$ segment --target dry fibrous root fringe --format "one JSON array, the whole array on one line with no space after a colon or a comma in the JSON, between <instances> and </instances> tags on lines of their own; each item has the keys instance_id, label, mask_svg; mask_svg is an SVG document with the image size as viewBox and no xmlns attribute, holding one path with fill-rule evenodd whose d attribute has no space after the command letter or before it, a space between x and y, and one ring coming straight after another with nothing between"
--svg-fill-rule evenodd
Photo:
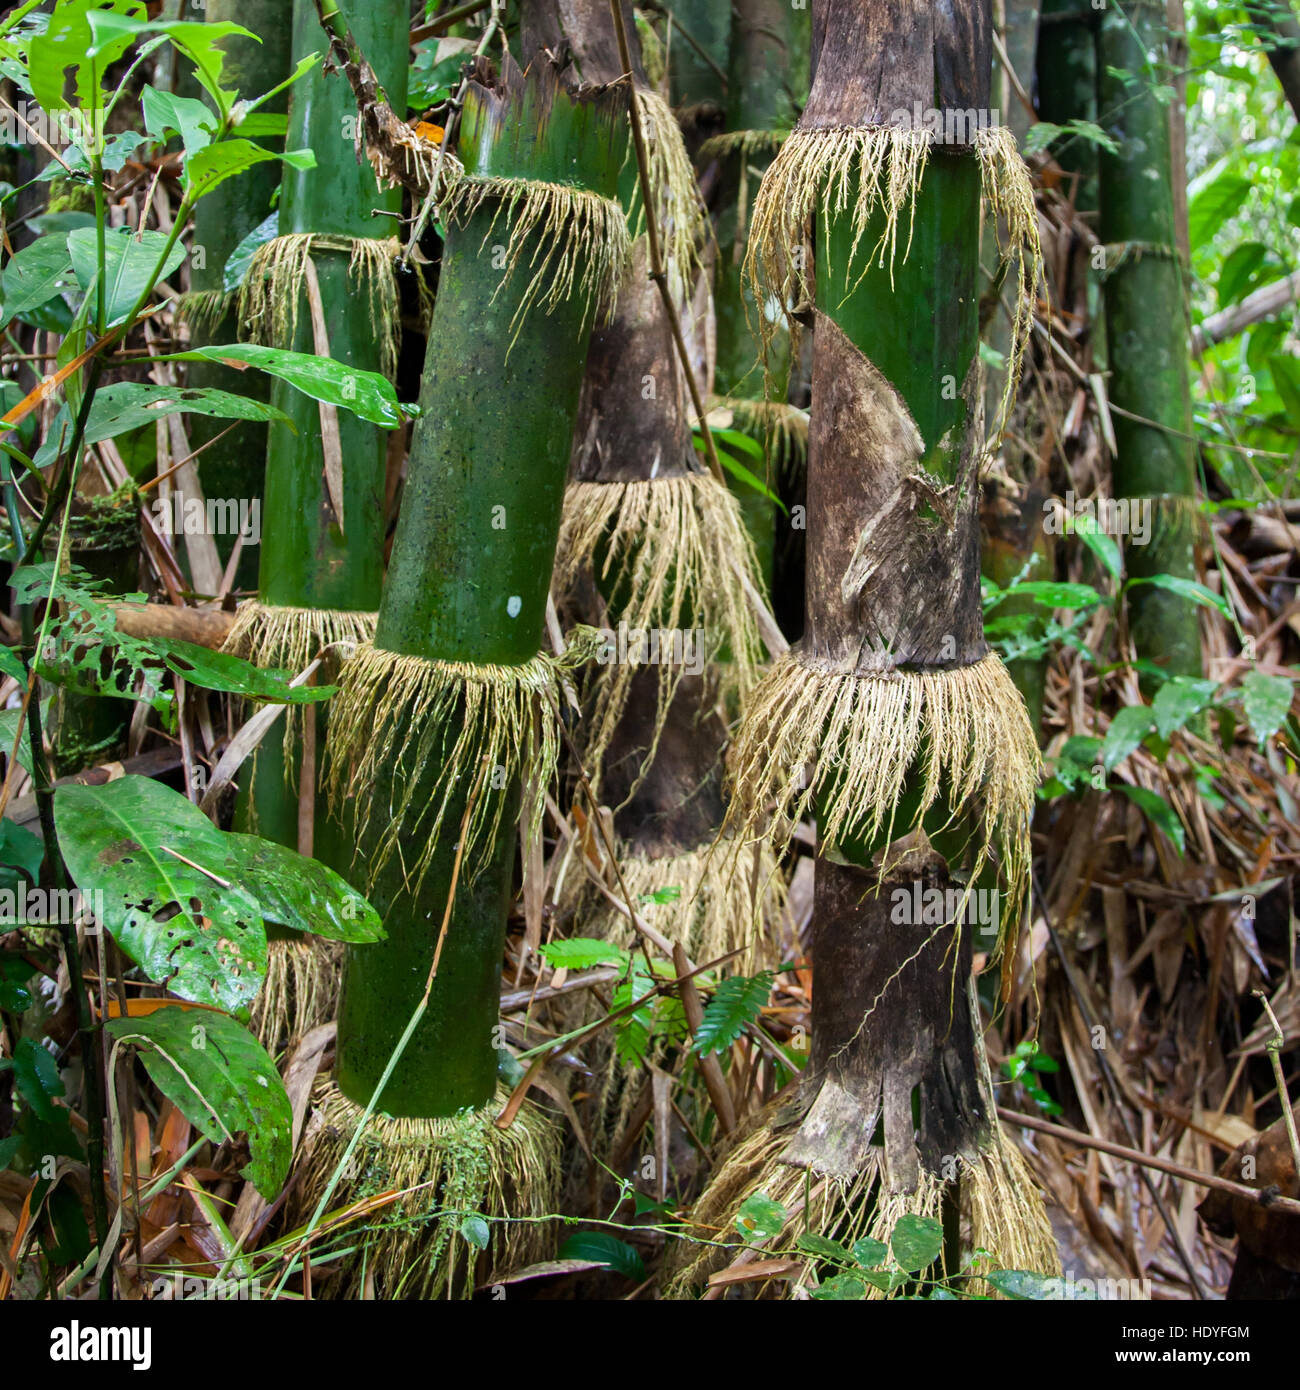
<instances>
[{"instance_id":1,"label":"dry fibrous root fringe","mask_svg":"<svg viewBox=\"0 0 1300 1390\"><path fill-rule=\"evenodd\" d=\"M296 338L308 259L320 252L347 253L351 288L368 304L370 324L380 348L379 372L390 379L395 375L400 341L400 297L396 279L396 263L402 247L398 239L357 238L313 233L295 233L274 238L256 251L239 293L238 309L241 326L252 342L280 348L291 347Z\"/></svg>"},{"instance_id":2,"label":"dry fibrous root fringe","mask_svg":"<svg viewBox=\"0 0 1300 1390\"><path fill-rule=\"evenodd\" d=\"M703 269L703 259L712 238L711 225L677 119L666 101L655 91L637 87L634 96L646 146L651 187L657 191L656 215L675 295L687 294ZM630 219L633 240L645 232L645 209L638 181ZM629 148L628 160L636 158Z\"/></svg>"},{"instance_id":3,"label":"dry fibrous root fringe","mask_svg":"<svg viewBox=\"0 0 1300 1390\"><path fill-rule=\"evenodd\" d=\"M343 951L340 943L313 936L269 939L266 977L251 1009L250 1029L273 1058L290 1052L309 1031L336 1017Z\"/></svg>"},{"instance_id":4,"label":"dry fibrous root fringe","mask_svg":"<svg viewBox=\"0 0 1300 1390\"><path fill-rule=\"evenodd\" d=\"M1022 700L998 655L991 653L974 664L949 670L897 671L866 675L821 668L794 651L775 662L750 701L730 755L731 800L724 828L740 846L770 834L778 846L786 844L797 823L816 809L822 844L876 840L883 830L889 843L917 828L932 806L945 803L957 813L968 804L980 804L982 821L974 847L977 865L995 857L1009 898L1002 916L1004 937L1018 922L1030 871L1029 829L1040 766L1040 750ZM920 773L920 801L909 825L894 823L906 787Z\"/></svg>"},{"instance_id":5,"label":"dry fibrous root fringe","mask_svg":"<svg viewBox=\"0 0 1300 1390\"><path fill-rule=\"evenodd\" d=\"M209 339L238 301L237 290L212 289L207 290L191 290L182 295L176 303L176 313L178 320L186 324L193 338Z\"/></svg>"},{"instance_id":6,"label":"dry fibrous root fringe","mask_svg":"<svg viewBox=\"0 0 1300 1390\"><path fill-rule=\"evenodd\" d=\"M561 1132L541 1110L526 1101L508 1128L497 1127L496 1120L510 1095L503 1087L489 1106L440 1118L400 1118L374 1113L330 1200L331 1211L397 1188L407 1194L365 1219L366 1228L341 1268L337 1297L358 1297L370 1279L376 1295L389 1299L468 1298L479 1282L489 1282L546 1256L554 1236L546 1216L557 1209ZM292 1220L305 1223L340 1163L361 1119L364 1109L346 1097L332 1080L321 1079L313 1095L315 1112L304 1143L308 1153ZM464 1221L477 1215L487 1223L490 1243L483 1254L460 1233Z\"/></svg>"},{"instance_id":7,"label":"dry fibrous root fringe","mask_svg":"<svg viewBox=\"0 0 1300 1390\"><path fill-rule=\"evenodd\" d=\"M757 1258L796 1254L796 1239L807 1230L849 1247L863 1237L887 1244L899 1219L907 1214L941 1220L950 1184L923 1169L913 1191L891 1191L883 1159L874 1154L854 1177L845 1181L784 1163L790 1130L760 1123L736 1143L715 1173L690 1218L701 1239L683 1238L668 1250L665 1298L691 1298L717 1272L746 1249L732 1237L736 1212L749 1197L760 1193L785 1207L791 1216L779 1235L758 1243ZM1021 1153L996 1126L985 1143L970 1153L954 1157L954 1178L959 1192L963 1250L987 1249L994 1269L1027 1270L1051 1276L1060 1274L1060 1258L1041 1197ZM809 1279L808 1271L794 1282L762 1286L766 1295L780 1297ZM994 1291L977 1278L966 1289L984 1297ZM887 1297L882 1291L868 1285L864 1295L871 1299ZM944 1278L958 1274L940 1265Z\"/></svg>"},{"instance_id":8,"label":"dry fibrous root fringe","mask_svg":"<svg viewBox=\"0 0 1300 1390\"><path fill-rule=\"evenodd\" d=\"M366 844L373 815L386 826L365 872L371 884L395 854L412 891L417 891L444 832L458 830L446 823L448 804L457 791L473 785L484 762L493 772L491 789L475 799L462 842L467 881L474 880L486 857L475 851L495 843L507 802L503 789L522 782L527 824L541 826L547 789L555 775L561 744L559 716L567 673L593 656L602 640L592 629L577 629L562 659L541 653L520 667L437 661L389 652L368 643L361 645L338 676L339 693L331 702L325 787L332 813L340 813L346 800L357 802L357 842ZM417 802L416 792L430 766L438 770L430 796ZM393 788L387 804L379 805L374 789L382 781Z\"/></svg>"},{"instance_id":9,"label":"dry fibrous root fringe","mask_svg":"<svg viewBox=\"0 0 1300 1390\"><path fill-rule=\"evenodd\" d=\"M807 466L809 427L809 411L784 402L732 397L713 397L710 403L714 409L729 411L733 418L733 427L760 442L776 476L785 479L795 479L803 475Z\"/></svg>"},{"instance_id":10,"label":"dry fibrous root fringe","mask_svg":"<svg viewBox=\"0 0 1300 1390\"><path fill-rule=\"evenodd\" d=\"M608 891L621 902L624 887L639 915L701 965L738 950L743 953L723 967L727 972L755 973L779 960L781 930L787 912L785 886L771 845L761 840L730 862L706 844L677 854L648 857L617 842L618 875L608 868L603 881ZM574 935L598 937L630 949L637 935L628 918L591 884L580 864L569 863L559 884L560 903L574 910Z\"/></svg>"},{"instance_id":11,"label":"dry fibrous root fringe","mask_svg":"<svg viewBox=\"0 0 1300 1390\"><path fill-rule=\"evenodd\" d=\"M724 160L737 153L747 158L778 152L789 136L789 132L772 130L738 130L724 132L710 137L701 144L696 156L697 165L702 166L714 160Z\"/></svg>"},{"instance_id":12,"label":"dry fibrous root fringe","mask_svg":"<svg viewBox=\"0 0 1300 1390\"><path fill-rule=\"evenodd\" d=\"M338 664L358 645L373 638L377 615L373 612L267 605L251 599L241 604L222 650L262 668L281 670L296 676L325 652ZM304 706L286 705L284 716L287 742L296 737L304 715ZM286 764L286 776L292 770Z\"/></svg>"},{"instance_id":13,"label":"dry fibrous root fringe","mask_svg":"<svg viewBox=\"0 0 1300 1390\"><path fill-rule=\"evenodd\" d=\"M861 251L863 272L873 263L891 267L908 254L915 205L936 138L935 132L872 126L796 130L787 138L765 174L755 203L744 275L759 304L772 292L788 311L805 308L813 299L809 255L791 253L806 247L813 217L838 218L850 213L854 235L850 265L856 264ZM1001 261L1008 268L1014 301L1013 328L1006 387L996 427L1000 430L1015 396L1032 326L1035 294L1043 280L1040 235L1032 181L1009 128L997 127L978 131L972 145L981 170L984 195L997 229ZM776 327L762 314L757 325L764 344L770 344ZM864 245L873 224L881 227L873 245Z\"/></svg>"},{"instance_id":14,"label":"dry fibrous root fringe","mask_svg":"<svg viewBox=\"0 0 1300 1390\"><path fill-rule=\"evenodd\" d=\"M567 488L554 579L556 594L567 595L584 567L591 566L598 584L617 594L617 619L626 632L681 634L683 662L658 658L659 691L654 736L642 765L643 771L651 765L671 700L689 664L713 663L725 647L728 659L717 666L721 699L745 702L756 683L764 649L745 582L757 589L757 561L734 494L710 475L691 473L646 481L573 483ZM583 751L594 785L599 785L601 764L626 705L636 666L620 656L601 669Z\"/></svg>"},{"instance_id":15,"label":"dry fibrous root fringe","mask_svg":"<svg viewBox=\"0 0 1300 1390\"><path fill-rule=\"evenodd\" d=\"M508 231L502 287L517 274L525 273L530 277L510 325L516 336L527 314L535 307L547 312L580 296L586 303L588 314L599 323L612 313L620 282L630 266L631 245L626 218L620 203L589 191L567 185L508 177L465 175L452 184L441 210L448 223L462 226L482 208L495 205L495 211L481 246L486 248L504 219Z\"/></svg>"}]
</instances>

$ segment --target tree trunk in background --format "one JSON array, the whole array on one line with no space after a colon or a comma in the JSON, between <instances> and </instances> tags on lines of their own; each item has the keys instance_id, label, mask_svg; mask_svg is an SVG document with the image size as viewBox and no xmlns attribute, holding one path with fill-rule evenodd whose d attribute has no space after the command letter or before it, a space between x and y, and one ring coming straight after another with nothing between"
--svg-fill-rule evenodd
<instances>
[{"instance_id":1,"label":"tree trunk in background","mask_svg":"<svg viewBox=\"0 0 1300 1390\"><path fill-rule=\"evenodd\" d=\"M1245 8L1253 24L1259 26L1261 41L1266 48L1268 59L1297 120L1300 120L1300 24L1290 0L1246 0Z\"/></svg>"},{"instance_id":2,"label":"tree trunk in background","mask_svg":"<svg viewBox=\"0 0 1300 1390\"><path fill-rule=\"evenodd\" d=\"M1196 485L1189 376L1189 328L1185 263L1180 252L1175 185L1185 182L1185 170L1174 161L1170 106L1153 89L1170 81L1165 65L1170 33L1164 0L1137 0L1120 12L1107 10L1098 29L1097 62L1100 124L1119 145L1119 154L1100 153L1099 175L1110 399L1117 406L1152 423L1114 414L1117 454L1112 468L1115 498L1151 503L1150 544L1124 547L1129 579L1169 575L1181 580L1196 580ZM1130 626L1137 658L1156 663L1171 675L1202 675L1198 607L1180 594L1146 583L1129 591Z\"/></svg>"}]
</instances>

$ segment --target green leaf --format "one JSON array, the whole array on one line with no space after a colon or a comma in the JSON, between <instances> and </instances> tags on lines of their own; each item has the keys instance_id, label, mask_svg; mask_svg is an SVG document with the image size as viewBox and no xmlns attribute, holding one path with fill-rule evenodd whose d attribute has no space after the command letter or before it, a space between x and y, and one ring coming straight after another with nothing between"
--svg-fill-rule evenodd
<instances>
[{"instance_id":1,"label":"green leaf","mask_svg":"<svg viewBox=\"0 0 1300 1390\"><path fill-rule=\"evenodd\" d=\"M3 311L0 315L0 329L16 318L23 318L76 285L66 234L43 236L10 258L3 271Z\"/></svg>"},{"instance_id":2,"label":"green leaf","mask_svg":"<svg viewBox=\"0 0 1300 1390\"><path fill-rule=\"evenodd\" d=\"M840 1274L822 1282L810 1293L813 1299L828 1301L859 1301L865 1298L866 1284L862 1278L849 1274Z\"/></svg>"},{"instance_id":3,"label":"green leaf","mask_svg":"<svg viewBox=\"0 0 1300 1390\"><path fill-rule=\"evenodd\" d=\"M1241 684L1243 709L1259 743L1263 744L1280 729L1288 716L1294 691L1293 682L1285 677L1265 674L1258 671L1250 671Z\"/></svg>"},{"instance_id":4,"label":"green leaf","mask_svg":"<svg viewBox=\"0 0 1300 1390\"><path fill-rule=\"evenodd\" d=\"M215 1143L227 1140L242 1131L248 1135L251 1161L242 1171L267 1201L273 1201L283 1186L291 1159L292 1107L271 1057L244 1026L225 1013L165 1007L144 1016L108 1020L104 1026L113 1038L138 1044L141 1060L153 1081L195 1127Z\"/></svg>"},{"instance_id":5,"label":"green leaf","mask_svg":"<svg viewBox=\"0 0 1300 1390\"><path fill-rule=\"evenodd\" d=\"M157 359L164 361L213 361L238 369L251 366L283 380L307 396L349 410L366 421L391 430L401 425L402 415L393 386L380 374L352 369L332 359L251 344L233 344L221 346L207 346Z\"/></svg>"},{"instance_id":6,"label":"green leaf","mask_svg":"<svg viewBox=\"0 0 1300 1390\"><path fill-rule=\"evenodd\" d=\"M724 448L718 448L716 452L721 466L734 477L779 507L783 512L787 510L785 506L768 485Z\"/></svg>"},{"instance_id":7,"label":"green leaf","mask_svg":"<svg viewBox=\"0 0 1300 1390\"><path fill-rule=\"evenodd\" d=\"M1114 579L1119 580L1122 572L1122 559L1119 548L1115 541L1101 529L1093 516L1080 516L1071 518L1067 515L1067 529L1077 535Z\"/></svg>"},{"instance_id":8,"label":"green leaf","mask_svg":"<svg viewBox=\"0 0 1300 1390\"><path fill-rule=\"evenodd\" d=\"M307 858L281 844L251 835L224 833L229 873L222 874L235 880L258 901L265 921L322 937L357 944L378 941L386 935L378 912L337 873L315 859Z\"/></svg>"},{"instance_id":9,"label":"green leaf","mask_svg":"<svg viewBox=\"0 0 1300 1390\"><path fill-rule=\"evenodd\" d=\"M102 109L103 97L97 79L127 50L134 36L133 28L111 28L114 19L136 27L146 14L144 0L63 0L52 9L45 31L27 40L28 75L31 93L47 115L68 109L65 87L68 68L73 71L73 104L87 113Z\"/></svg>"},{"instance_id":10,"label":"green leaf","mask_svg":"<svg viewBox=\"0 0 1300 1390\"><path fill-rule=\"evenodd\" d=\"M186 155L192 155L212 142L219 120L209 105L197 99L181 96L145 85L141 94L141 104L146 132L156 140L162 141L170 130L180 136Z\"/></svg>"},{"instance_id":11,"label":"green leaf","mask_svg":"<svg viewBox=\"0 0 1300 1390\"><path fill-rule=\"evenodd\" d=\"M1162 739L1168 740L1173 732L1183 727L1210 704L1218 688L1218 682L1176 676L1170 678L1158 691L1151 706L1157 732Z\"/></svg>"},{"instance_id":12,"label":"green leaf","mask_svg":"<svg viewBox=\"0 0 1300 1390\"><path fill-rule=\"evenodd\" d=\"M185 257L185 248L179 239L167 250L169 237L161 232L147 231L139 234L121 228L108 230L105 235L106 327L111 327L123 321L149 286L167 278L180 266ZM77 280L89 298L97 277L97 234L94 228L81 228L68 233L67 243Z\"/></svg>"},{"instance_id":13,"label":"green leaf","mask_svg":"<svg viewBox=\"0 0 1300 1390\"><path fill-rule=\"evenodd\" d=\"M26 986L36 971L20 957L0 956L0 1007L14 1014L20 1014L30 1007L33 1001L33 993Z\"/></svg>"},{"instance_id":14,"label":"green leaf","mask_svg":"<svg viewBox=\"0 0 1300 1390\"><path fill-rule=\"evenodd\" d=\"M210 145L186 157L183 165L182 182L187 195L196 200L205 197L226 180L264 162L280 161L296 169L312 169L317 164L312 150L272 151L245 139L229 139L214 145Z\"/></svg>"},{"instance_id":15,"label":"green leaf","mask_svg":"<svg viewBox=\"0 0 1300 1390\"><path fill-rule=\"evenodd\" d=\"M1169 837L1181 854L1185 851L1185 833L1181 822L1171 807L1159 794L1146 788L1122 784L1119 789L1160 829Z\"/></svg>"},{"instance_id":16,"label":"green leaf","mask_svg":"<svg viewBox=\"0 0 1300 1390\"><path fill-rule=\"evenodd\" d=\"M700 1056L726 1051L742 1034L746 1026L757 1017L770 996L774 975L773 971L765 971L753 977L734 976L721 981L706 1007L695 1038L694 1049Z\"/></svg>"},{"instance_id":17,"label":"green leaf","mask_svg":"<svg viewBox=\"0 0 1300 1390\"><path fill-rule=\"evenodd\" d=\"M1051 581L1031 581L1016 585L997 596L997 604L1009 597L1028 597L1050 609L1065 609L1074 610L1091 608L1103 602L1103 597L1090 585Z\"/></svg>"},{"instance_id":18,"label":"green leaf","mask_svg":"<svg viewBox=\"0 0 1300 1390\"><path fill-rule=\"evenodd\" d=\"M601 965L619 965L627 958L627 952L606 941L588 938L571 938L563 940L554 941L540 948L540 954L553 968L579 970Z\"/></svg>"},{"instance_id":19,"label":"green leaf","mask_svg":"<svg viewBox=\"0 0 1300 1390\"><path fill-rule=\"evenodd\" d=\"M838 1242L814 1233L805 1233L796 1240L796 1248L803 1252L817 1257L845 1262L853 1260L848 1249Z\"/></svg>"},{"instance_id":20,"label":"green leaf","mask_svg":"<svg viewBox=\"0 0 1300 1390\"><path fill-rule=\"evenodd\" d=\"M1101 747L1101 762L1106 771L1110 772L1136 749L1155 726L1155 718L1152 709L1144 705L1122 707L1114 716Z\"/></svg>"},{"instance_id":21,"label":"green leaf","mask_svg":"<svg viewBox=\"0 0 1300 1390\"><path fill-rule=\"evenodd\" d=\"M749 1242L779 1236L790 1215L785 1206L761 1193L752 1194L741 1204L735 1219L736 1228Z\"/></svg>"},{"instance_id":22,"label":"green leaf","mask_svg":"<svg viewBox=\"0 0 1300 1390\"><path fill-rule=\"evenodd\" d=\"M865 1269L873 1269L884 1263L888 1256L888 1248L883 1242L871 1238L863 1237L854 1242L852 1249L853 1258L859 1266Z\"/></svg>"},{"instance_id":23,"label":"green leaf","mask_svg":"<svg viewBox=\"0 0 1300 1390\"><path fill-rule=\"evenodd\" d=\"M85 443L89 446L140 428L173 414L185 413L217 418L266 422L287 420L283 412L264 402L214 388L183 388L136 382L117 382L99 389L91 406L87 423ZM72 418L66 403L62 406L33 461L39 469L54 463L72 433Z\"/></svg>"},{"instance_id":24,"label":"green leaf","mask_svg":"<svg viewBox=\"0 0 1300 1390\"><path fill-rule=\"evenodd\" d=\"M1162 574L1143 578L1130 579L1125 588L1131 588L1143 585L1153 585L1199 604L1216 609L1227 619L1231 620L1231 611L1226 599L1198 583L1181 577L1167 574Z\"/></svg>"},{"instance_id":25,"label":"green leaf","mask_svg":"<svg viewBox=\"0 0 1300 1390\"><path fill-rule=\"evenodd\" d=\"M488 1224L481 1216L474 1215L464 1218L459 1228L461 1236L475 1249L481 1251L486 1249L490 1240L490 1232Z\"/></svg>"},{"instance_id":26,"label":"green leaf","mask_svg":"<svg viewBox=\"0 0 1300 1390\"><path fill-rule=\"evenodd\" d=\"M17 868L27 875L34 884L37 880L44 857L44 844L40 836L8 819L0 820L0 864Z\"/></svg>"},{"instance_id":27,"label":"green leaf","mask_svg":"<svg viewBox=\"0 0 1300 1390\"><path fill-rule=\"evenodd\" d=\"M1250 179L1234 171L1226 161L1221 161L1189 184L1189 230L1191 242L1198 246L1208 242L1218 228L1231 216L1237 213L1251 193L1253 185Z\"/></svg>"},{"instance_id":28,"label":"green leaf","mask_svg":"<svg viewBox=\"0 0 1300 1390\"><path fill-rule=\"evenodd\" d=\"M147 648L158 654L172 672L192 684L203 688L237 694L251 700L296 705L319 703L332 697L338 690L333 686L291 686L289 677L271 670L262 669L241 658L176 639L150 638L141 640Z\"/></svg>"},{"instance_id":29,"label":"green leaf","mask_svg":"<svg viewBox=\"0 0 1300 1390\"><path fill-rule=\"evenodd\" d=\"M585 1260L602 1265L639 1283L644 1282L646 1275L645 1266L637 1250L629 1244L605 1233L584 1231L573 1234L561 1245L556 1258L562 1260Z\"/></svg>"},{"instance_id":30,"label":"green leaf","mask_svg":"<svg viewBox=\"0 0 1300 1390\"><path fill-rule=\"evenodd\" d=\"M227 852L222 833L186 798L149 779L130 774L101 786L64 785L55 791L55 813L60 848L73 881L84 895L102 894L103 925L147 976L180 997L237 1013L250 1006L266 973L267 947L263 916L254 895L225 876Z\"/></svg>"},{"instance_id":31,"label":"green leaf","mask_svg":"<svg viewBox=\"0 0 1300 1390\"><path fill-rule=\"evenodd\" d=\"M258 250L268 242L275 239L279 233L279 212L278 207L238 243L227 259L224 270L223 291L228 294L239 289Z\"/></svg>"},{"instance_id":32,"label":"green leaf","mask_svg":"<svg viewBox=\"0 0 1300 1390\"><path fill-rule=\"evenodd\" d=\"M54 1057L32 1037L24 1036L17 1040L12 1059L3 1061L0 1065L12 1068L15 1086L38 1118L44 1121L54 1121L59 1109L54 1103L55 1098L62 1097L66 1093Z\"/></svg>"},{"instance_id":33,"label":"green leaf","mask_svg":"<svg viewBox=\"0 0 1300 1390\"><path fill-rule=\"evenodd\" d=\"M899 1218L890 1236L890 1247L894 1260L902 1270L913 1273L921 1270L933 1263L941 1253L943 1246L943 1228L941 1222L932 1218L922 1217L908 1213Z\"/></svg>"}]
</instances>

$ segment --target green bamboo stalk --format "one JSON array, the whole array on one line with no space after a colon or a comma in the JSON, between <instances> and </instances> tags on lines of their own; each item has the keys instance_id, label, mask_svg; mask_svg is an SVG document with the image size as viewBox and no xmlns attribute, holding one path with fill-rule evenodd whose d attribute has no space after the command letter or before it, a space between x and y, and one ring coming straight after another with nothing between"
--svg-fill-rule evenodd
<instances>
[{"instance_id":1,"label":"green bamboo stalk","mask_svg":"<svg viewBox=\"0 0 1300 1390\"><path fill-rule=\"evenodd\" d=\"M733 746L733 828L750 839L757 809L776 803L778 836L815 807L819 841L813 923L813 1048L801 1098L774 1131L732 1151L695 1215L726 1230L737 1196L761 1190L781 1201L818 1201L824 1235L866 1232L883 1240L903 1213L940 1218L968 1191L974 1244L995 1243L1032 1267L1052 1267L1056 1255L1044 1213L996 1122L970 987L974 941L992 951L995 936L975 937L964 892L1001 868L1008 892L1001 945L1014 941L1028 867L1028 824L1038 763L1037 746L1014 687L982 638L977 505L985 433L978 353L981 190L1008 220L1014 285L1035 277L1036 217L1029 180L1006 129L985 130L946 142L915 128L912 111L988 111L991 68L990 0L890 5L814 0L813 24L821 43L808 106L766 177L755 214L753 264L794 303L814 289L790 251L814 217L817 235L814 358L808 480L809 538L806 633L755 695ZM937 889L937 916L920 916L910 905ZM997 1237L978 1228L989 1202L999 1209ZM709 1266L707 1254L679 1275L679 1289ZM1012 372L1028 329L1019 311Z\"/></svg>"},{"instance_id":2,"label":"green bamboo stalk","mask_svg":"<svg viewBox=\"0 0 1300 1390\"><path fill-rule=\"evenodd\" d=\"M395 321L392 282L394 215L402 207L400 190L381 190L367 160L357 161L353 133L358 116L346 77L317 69L291 89L288 148L312 148L318 161L313 169L285 168L281 185L279 237L254 260L241 302L247 330L273 345L311 354L317 350L302 262L309 259L318 282L331 357L359 370L392 374ZM259 606L232 636L231 649L278 666L315 655L308 641L283 640L284 624L270 632L267 620L275 610L296 610L301 620L287 624L326 642L334 635L355 635L354 621L340 615L373 613L378 605L383 577L387 432L345 410L336 412L342 465L340 497L333 498L326 475L321 410L316 402L277 381L271 402L289 418L269 427L263 534L259 570ZM298 846L298 719L265 738L237 808L239 822L267 838ZM403 110L407 68L406 31L384 7L353 2L343 7L397 110ZM312 0L294 0L292 48L294 61L327 47ZM296 240L298 258L281 267L273 257Z\"/></svg>"},{"instance_id":3,"label":"green bamboo stalk","mask_svg":"<svg viewBox=\"0 0 1300 1390\"><path fill-rule=\"evenodd\" d=\"M394 742L368 765L379 777L364 794L380 814L354 817L359 854L371 865L370 897L386 921L386 942L348 953L340 1021L338 1079L343 1094L361 1105L370 1099L405 1024L425 990L456 856L455 835L476 782L480 800L471 811L490 820L469 846L426 1013L378 1101L386 1114L430 1119L486 1105L495 1089L499 981L520 791L518 762L480 778L477 757L458 764L451 743L471 727L470 693L479 686L511 693L538 655L587 342L596 306L590 284L579 283L539 304L531 267L559 240L576 258L579 276L602 257L621 272L620 253L579 235L565 196L611 198L617 187L625 140L622 94L569 95L540 60L525 79L508 67L497 90L470 83L458 149L471 186L483 190L451 211L405 495L377 627L371 667L391 674L389 690L351 686L345 669L341 699L364 709L351 740L336 709L333 767L358 756L364 735ZM422 740L393 729L413 715L400 686L402 670L436 681L446 672L449 691ZM426 809L437 801L456 777L442 823L420 865L384 850L396 834L413 847L427 843ZM555 219L529 224L522 196L543 186L563 188ZM542 694L528 717L535 729L551 717ZM532 779L545 777L544 758L526 770Z\"/></svg>"},{"instance_id":4,"label":"green bamboo stalk","mask_svg":"<svg viewBox=\"0 0 1300 1390\"><path fill-rule=\"evenodd\" d=\"M1103 14L1097 34L1098 99L1101 124L1119 144L1118 154L1100 153L1100 235L1105 247L1104 292L1107 326L1110 400L1128 414L1114 413L1113 487L1117 499L1150 500L1153 518L1149 545L1125 547L1129 578L1169 575L1195 581L1196 484L1188 362L1189 346L1185 269L1178 248L1174 184L1185 172L1173 164L1170 109L1157 90L1166 80L1157 63L1170 37L1165 0L1138 0ZM1129 591L1129 621L1137 657L1159 664L1170 676L1203 674L1198 611L1185 597L1151 584Z\"/></svg>"},{"instance_id":5,"label":"green bamboo stalk","mask_svg":"<svg viewBox=\"0 0 1300 1390\"><path fill-rule=\"evenodd\" d=\"M193 347L238 341L238 322L233 293L225 290L226 267L233 250L269 216L281 176L278 164L266 161L223 183L199 203L195 213L190 294L182 305ZM261 96L289 77L293 0L208 0L205 13L207 23L237 22L259 37L260 43L237 36L225 40L224 82L246 98ZM262 502L268 429L254 422L241 422L229 429L230 422L191 415L188 426L191 448L203 451L198 460L199 477L205 496ZM261 374L240 373L216 363L190 363L186 382L199 389L221 389L264 401L270 399L269 379ZM257 583L258 552L246 539L234 577L235 589L253 589ZM224 564L228 560L236 538L218 535L215 542ZM269 102L262 111L284 113L287 97L283 95ZM280 148L283 142L268 138L260 142L268 148Z\"/></svg>"}]
</instances>

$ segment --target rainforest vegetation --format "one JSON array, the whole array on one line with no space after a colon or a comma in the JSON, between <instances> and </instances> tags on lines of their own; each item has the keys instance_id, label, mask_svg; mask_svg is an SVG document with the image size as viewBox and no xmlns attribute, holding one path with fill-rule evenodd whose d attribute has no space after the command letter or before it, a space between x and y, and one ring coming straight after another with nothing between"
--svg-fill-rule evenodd
<instances>
[{"instance_id":1,"label":"rainforest vegetation","mask_svg":"<svg viewBox=\"0 0 1300 1390\"><path fill-rule=\"evenodd\" d=\"M1300 338L1300 15L1289 0L468 0L24 0L0 19L0 1303L207 1301L1264 1301L1300 1299L1300 721Z\"/></svg>"}]
</instances>

